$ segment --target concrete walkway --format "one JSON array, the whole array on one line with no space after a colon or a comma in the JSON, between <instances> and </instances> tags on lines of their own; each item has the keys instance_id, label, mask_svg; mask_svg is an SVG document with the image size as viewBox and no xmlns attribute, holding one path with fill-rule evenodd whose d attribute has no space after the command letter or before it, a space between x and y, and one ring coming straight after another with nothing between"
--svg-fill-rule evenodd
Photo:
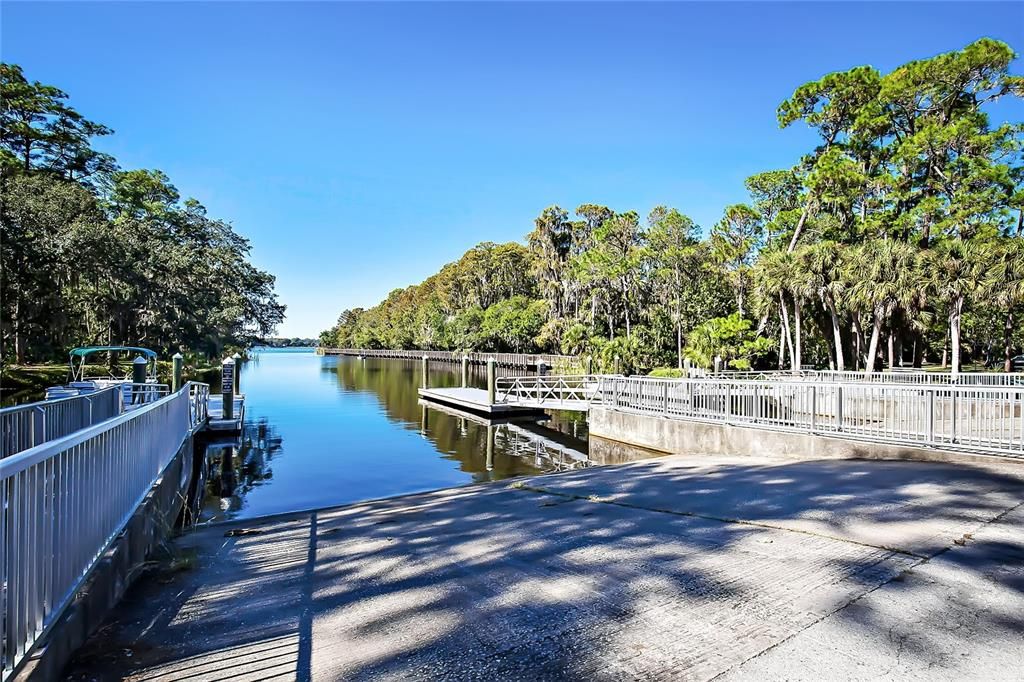
<instances>
[{"instance_id":1,"label":"concrete walkway","mask_svg":"<svg viewBox=\"0 0 1024 682\"><path fill-rule=\"evenodd\" d=\"M142 583L68 670L74 680L465 679L877 679L1022 679L1024 672L1024 464L989 467L915 462L806 461L676 457L398 498L241 525L212 526L179 539L183 554L195 553L195 568L177 573L156 573Z\"/></svg>"}]
</instances>

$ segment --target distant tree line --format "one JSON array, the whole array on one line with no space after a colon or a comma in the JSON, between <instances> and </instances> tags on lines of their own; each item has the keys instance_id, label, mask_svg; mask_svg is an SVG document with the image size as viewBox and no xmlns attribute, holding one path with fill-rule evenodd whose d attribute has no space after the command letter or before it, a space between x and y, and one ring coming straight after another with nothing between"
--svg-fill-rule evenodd
<instances>
[{"instance_id":1,"label":"distant tree line","mask_svg":"<svg viewBox=\"0 0 1024 682\"><path fill-rule=\"evenodd\" d=\"M284 348L303 347L307 348L316 346L318 342L317 339L309 338L302 338L296 337L292 338L276 337L269 337L260 341L259 345L276 348Z\"/></svg>"},{"instance_id":2,"label":"distant tree line","mask_svg":"<svg viewBox=\"0 0 1024 682\"><path fill-rule=\"evenodd\" d=\"M110 128L88 120L67 103L68 95L55 87L27 80L20 66L3 63L0 67L0 223L3 235L0 262L0 350L5 362L63 358L69 346L97 344L145 345L161 351L187 350L215 356L228 346L243 346L272 332L285 313L274 292L274 276L255 268L248 260L250 244L225 221L211 218L196 199L182 199L166 175L156 170L123 170L112 157L91 147L94 138L111 134Z\"/></svg>"},{"instance_id":3,"label":"distant tree line","mask_svg":"<svg viewBox=\"0 0 1024 682\"><path fill-rule=\"evenodd\" d=\"M1015 54L1002 42L983 38L965 49L906 64L886 74L864 65L802 85L777 108L781 127L802 122L817 131L820 141L791 168L762 172L745 180L751 201L727 207L707 234L680 210L659 205L645 217L595 204L579 205L573 214L555 205L542 211L524 245L483 243L418 285L396 290L373 308L346 310L319 341L332 346L561 352L592 357L607 369L617 360L626 371L682 364L685 357L709 367L717 356L733 368L814 366L866 371L933 362L958 370L965 358L1006 367L1024 342L1024 203L1021 122L990 123L989 106L1001 97L1024 95L1024 78L1008 73Z\"/></svg>"}]
</instances>

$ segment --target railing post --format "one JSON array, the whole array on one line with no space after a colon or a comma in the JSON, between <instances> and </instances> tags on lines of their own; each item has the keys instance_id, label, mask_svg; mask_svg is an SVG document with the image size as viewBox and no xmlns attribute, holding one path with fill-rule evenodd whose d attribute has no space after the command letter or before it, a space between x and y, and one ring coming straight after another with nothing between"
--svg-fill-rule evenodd
<instances>
[{"instance_id":1,"label":"railing post","mask_svg":"<svg viewBox=\"0 0 1024 682\"><path fill-rule=\"evenodd\" d=\"M487 379L487 400L489 405L493 405L495 402L496 390L496 360L492 357L487 359L486 369Z\"/></svg>"},{"instance_id":2,"label":"railing post","mask_svg":"<svg viewBox=\"0 0 1024 682\"><path fill-rule=\"evenodd\" d=\"M663 384L664 403L663 410L663 415L667 417L669 412L669 389L670 385L668 381L665 381Z\"/></svg>"},{"instance_id":3,"label":"railing post","mask_svg":"<svg viewBox=\"0 0 1024 682\"><path fill-rule=\"evenodd\" d=\"M181 389L182 385L183 367L183 357L181 353L177 352L172 357L172 392L176 392Z\"/></svg>"},{"instance_id":4,"label":"railing post","mask_svg":"<svg viewBox=\"0 0 1024 682\"><path fill-rule=\"evenodd\" d=\"M427 355L423 355L421 359L421 387L424 389L428 388L429 359Z\"/></svg>"},{"instance_id":5,"label":"railing post","mask_svg":"<svg viewBox=\"0 0 1024 682\"><path fill-rule=\"evenodd\" d=\"M844 396L844 390L842 386L838 386L836 390L836 403L835 407L836 417L836 431L843 431L843 420L844 408L843 404Z\"/></svg>"},{"instance_id":6,"label":"railing post","mask_svg":"<svg viewBox=\"0 0 1024 682\"><path fill-rule=\"evenodd\" d=\"M926 390L927 400L927 413L926 436L926 442L931 443L935 441L935 390L930 388Z\"/></svg>"},{"instance_id":7,"label":"railing post","mask_svg":"<svg viewBox=\"0 0 1024 682\"><path fill-rule=\"evenodd\" d=\"M950 387L951 403L951 439L953 443L959 442L958 433L959 428L957 391L955 385Z\"/></svg>"},{"instance_id":8,"label":"railing post","mask_svg":"<svg viewBox=\"0 0 1024 682\"><path fill-rule=\"evenodd\" d=\"M222 363L221 391L222 393L222 418L226 420L233 419L234 387L234 381L235 363L232 358L226 358Z\"/></svg>"},{"instance_id":9,"label":"railing post","mask_svg":"<svg viewBox=\"0 0 1024 682\"><path fill-rule=\"evenodd\" d=\"M32 437L32 447L47 441L46 432L46 416L44 408L40 406L34 409L33 414Z\"/></svg>"},{"instance_id":10,"label":"railing post","mask_svg":"<svg viewBox=\"0 0 1024 682\"><path fill-rule=\"evenodd\" d=\"M468 387L469 379L469 357L464 354L461 360L461 377L462 387L464 388Z\"/></svg>"},{"instance_id":11,"label":"railing post","mask_svg":"<svg viewBox=\"0 0 1024 682\"><path fill-rule=\"evenodd\" d=\"M811 393L811 421L810 428L812 434L817 430L817 386L813 383L810 387Z\"/></svg>"}]
</instances>

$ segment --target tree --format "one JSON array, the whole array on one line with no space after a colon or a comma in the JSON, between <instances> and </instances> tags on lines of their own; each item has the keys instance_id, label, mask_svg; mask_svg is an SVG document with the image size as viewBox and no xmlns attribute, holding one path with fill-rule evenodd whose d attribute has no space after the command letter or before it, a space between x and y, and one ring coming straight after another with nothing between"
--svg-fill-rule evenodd
<instances>
[{"instance_id":1,"label":"tree","mask_svg":"<svg viewBox=\"0 0 1024 682\"><path fill-rule=\"evenodd\" d=\"M659 294L664 301L671 302L673 321L676 333L676 348L678 367L683 367L683 334L682 297L686 282L692 282L700 266L699 253L695 248L698 242L699 229L692 220L675 209L658 206L650 212L648 219L649 229L647 235L649 251L658 285Z\"/></svg>"},{"instance_id":2,"label":"tree","mask_svg":"<svg viewBox=\"0 0 1024 682\"><path fill-rule=\"evenodd\" d=\"M982 290L986 270L990 272L989 250L978 241L955 239L942 240L924 253L924 277L928 289L947 306L952 355L951 371L954 377L960 372L961 326L965 305Z\"/></svg>"},{"instance_id":3,"label":"tree","mask_svg":"<svg viewBox=\"0 0 1024 682\"><path fill-rule=\"evenodd\" d=\"M761 216L753 209L743 203L726 207L723 218L711 230L711 249L717 260L728 270L735 291L738 311L741 317L746 313L744 305L749 284L750 268L760 244L759 237Z\"/></svg>"},{"instance_id":4,"label":"tree","mask_svg":"<svg viewBox=\"0 0 1024 682\"><path fill-rule=\"evenodd\" d=\"M753 359L762 355L770 350L772 346L771 340L757 335L752 331L753 324L751 320L741 317L738 312L726 317L707 320L693 329L689 335L685 352L687 357L697 365L706 368L713 368L715 358L720 357L727 367L741 370L750 368Z\"/></svg>"},{"instance_id":5,"label":"tree","mask_svg":"<svg viewBox=\"0 0 1024 682\"><path fill-rule=\"evenodd\" d=\"M534 339L539 333L546 317L547 310L545 301L533 301L522 296L516 296L496 303L485 311L481 327L482 333L510 351L518 353L526 352L532 349Z\"/></svg>"},{"instance_id":6,"label":"tree","mask_svg":"<svg viewBox=\"0 0 1024 682\"><path fill-rule=\"evenodd\" d=\"M1003 349L1004 371L1012 372L1013 342L1015 310L1024 305L1024 240L1019 235L1014 237L1004 237L991 244L990 264L983 283L984 291L987 298L1002 308L1001 313L1003 317Z\"/></svg>"},{"instance_id":7,"label":"tree","mask_svg":"<svg viewBox=\"0 0 1024 682\"><path fill-rule=\"evenodd\" d=\"M568 220L568 212L557 206L552 206L543 210L541 214L535 221L535 229L527 236L528 246L533 257L534 268L533 272L537 279L543 298L547 301L552 314L560 317L565 311L565 292L564 273L571 246L571 226Z\"/></svg>"},{"instance_id":8,"label":"tree","mask_svg":"<svg viewBox=\"0 0 1024 682\"><path fill-rule=\"evenodd\" d=\"M846 370L838 302L842 297L846 286L842 276L842 246L833 241L822 241L797 250L797 257L808 276L807 285L819 298L829 316L833 335L833 348L836 370L841 371Z\"/></svg>"},{"instance_id":9,"label":"tree","mask_svg":"<svg viewBox=\"0 0 1024 682\"><path fill-rule=\"evenodd\" d=\"M914 298L921 296L924 290L920 270L920 254L917 248L904 242L889 240L875 240L866 242L848 251L848 258L844 266L844 278L849 283L850 301L853 306L868 311L872 325L872 331L865 360L865 375L870 376L874 370L882 327L891 312L899 306L912 306Z\"/></svg>"},{"instance_id":10,"label":"tree","mask_svg":"<svg viewBox=\"0 0 1024 682\"><path fill-rule=\"evenodd\" d=\"M85 181L97 174L112 171L114 167L113 159L108 155L97 152L90 147L91 138L111 134L110 128L88 120L65 103L69 96L56 87L28 81L19 65L0 63L0 165L6 173L45 170L57 173L70 180Z\"/></svg>"}]
</instances>

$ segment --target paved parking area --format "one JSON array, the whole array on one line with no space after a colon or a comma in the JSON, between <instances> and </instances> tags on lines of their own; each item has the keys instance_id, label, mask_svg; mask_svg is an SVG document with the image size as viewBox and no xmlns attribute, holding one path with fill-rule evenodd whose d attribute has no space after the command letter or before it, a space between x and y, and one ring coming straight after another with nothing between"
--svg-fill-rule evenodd
<instances>
[{"instance_id":1,"label":"paved parking area","mask_svg":"<svg viewBox=\"0 0 1024 682\"><path fill-rule=\"evenodd\" d=\"M240 525L210 526L178 540L181 553L194 558L194 568L176 573L155 572L141 582L68 670L71 679L189 680L348 679L808 679L1022 679L1024 667L1024 464L981 466L913 462L807 461L672 456L630 464L391 499Z\"/></svg>"}]
</instances>

